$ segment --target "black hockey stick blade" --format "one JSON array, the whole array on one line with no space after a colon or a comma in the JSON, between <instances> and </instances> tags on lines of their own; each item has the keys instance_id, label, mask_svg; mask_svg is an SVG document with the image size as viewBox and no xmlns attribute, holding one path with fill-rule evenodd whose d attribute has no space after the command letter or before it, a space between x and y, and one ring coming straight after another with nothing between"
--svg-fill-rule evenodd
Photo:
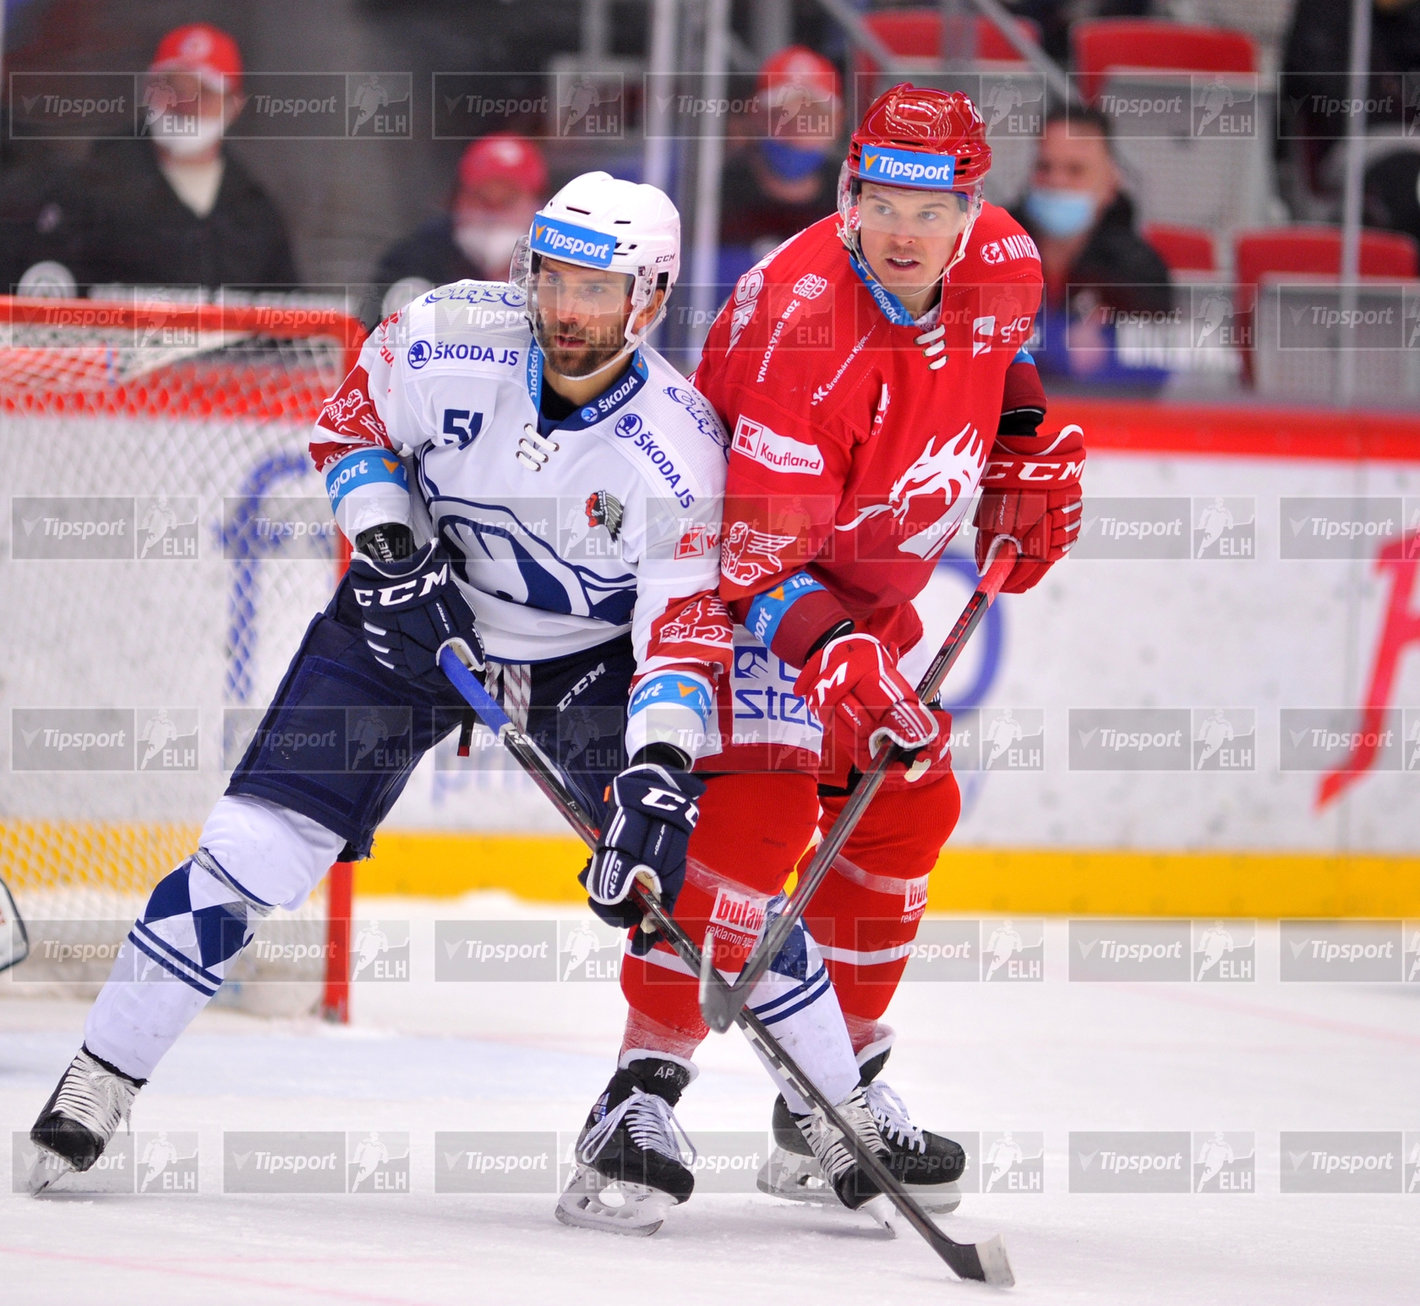
<instances>
[{"instance_id":1,"label":"black hockey stick blade","mask_svg":"<svg viewBox=\"0 0 1420 1306\"><path fill-rule=\"evenodd\" d=\"M1007 1288L1014 1286L1015 1279L1000 1235L993 1235L975 1244L952 1243L950 1251L939 1250L939 1254L961 1278L980 1281L994 1287Z\"/></svg>"}]
</instances>

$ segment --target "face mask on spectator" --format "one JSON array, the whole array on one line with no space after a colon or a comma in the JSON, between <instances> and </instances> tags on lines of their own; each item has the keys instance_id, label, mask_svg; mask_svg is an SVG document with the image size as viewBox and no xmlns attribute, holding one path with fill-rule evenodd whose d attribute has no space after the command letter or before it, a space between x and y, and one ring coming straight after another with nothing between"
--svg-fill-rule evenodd
<instances>
[{"instance_id":1,"label":"face mask on spectator","mask_svg":"<svg viewBox=\"0 0 1420 1306\"><path fill-rule=\"evenodd\" d=\"M1087 229L1094 218L1095 198L1090 192L1059 189L1035 188L1026 195L1025 208L1027 214L1049 237L1066 238L1078 235Z\"/></svg>"},{"instance_id":2,"label":"face mask on spectator","mask_svg":"<svg viewBox=\"0 0 1420 1306\"><path fill-rule=\"evenodd\" d=\"M488 275L497 278L506 278L516 244L528 232L528 223L519 226L489 222L485 220L474 219L456 223L453 233L455 242L468 261Z\"/></svg>"},{"instance_id":3,"label":"face mask on spectator","mask_svg":"<svg viewBox=\"0 0 1420 1306\"><path fill-rule=\"evenodd\" d=\"M178 158L189 158L206 152L221 138L224 128L224 121L220 118L199 117L194 129L185 129L180 132L174 131L171 123L165 115L156 119L150 129L152 138L168 153Z\"/></svg>"},{"instance_id":4,"label":"face mask on spectator","mask_svg":"<svg viewBox=\"0 0 1420 1306\"><path fill-rule=\"evenodd\" d=\"M769 168L779 177L787 181L797 181L810 175L820 168L827 156L827 150L798 148L776 140L764 140L761 146L764 159Z\"/></svg>"}]
</instances>

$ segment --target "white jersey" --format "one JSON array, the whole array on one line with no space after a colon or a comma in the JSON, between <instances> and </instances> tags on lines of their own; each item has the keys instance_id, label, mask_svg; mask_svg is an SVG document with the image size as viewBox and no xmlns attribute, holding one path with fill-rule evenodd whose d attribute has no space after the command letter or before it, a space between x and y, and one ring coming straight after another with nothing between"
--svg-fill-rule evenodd
<instances>
[{"instance_id":1,"label":"white jersey","mask_svg":"<svg viewBox=\"0 0 1420 1306\"><path fill-rule=\"evenodd\" d=\"M437 536L448 552L490 658L508 662L538 662L586 650L629 632L637 661L637 698L678 699L705 723L711 721L715 678L729 660L730 624L718 597L719 535L729 439L710 405L661 356L643 346L617 384L553 427L540 413L542 354L531 337L521 292L505 284L464 281L438 288L384 321L364 344L358 364L320 415L311 447L317 466L325 475L338 525L352 542L365 529L387 522L408 523L420 540ZM646 728L633 712L628 752L657 737L685 746L685 733ZM681 676L679 687L646 683L658 674Z\"/></svg>"}]
</instances>

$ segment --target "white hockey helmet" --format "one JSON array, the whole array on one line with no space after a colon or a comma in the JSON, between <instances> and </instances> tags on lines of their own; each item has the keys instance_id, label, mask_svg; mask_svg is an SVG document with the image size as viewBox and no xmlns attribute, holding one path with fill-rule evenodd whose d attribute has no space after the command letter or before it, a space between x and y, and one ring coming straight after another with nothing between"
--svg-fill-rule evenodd
<instances>
[{"instance_id":1,"label":"white hockey helmet","mask_svg":"<svg viewBox=\"0 0 1420 1306\"><path fill-rule=\"evenodd\" d=\"M680 216L668 195L652 185L634 183L601 171L582 174L566 184L535 214L528 237L521 241L512 261L510 280L527 294L529 320L536 335L538 326L532 274L541 255L578 265L631 275L631 309L626 322L626 347L611 362L618 361L641 343L665 313L665 298L656 314L637 329L634 325L639 314L651 303L658 288L668 297L678 277L680 261Z\"/></svg>"}]
</instances>

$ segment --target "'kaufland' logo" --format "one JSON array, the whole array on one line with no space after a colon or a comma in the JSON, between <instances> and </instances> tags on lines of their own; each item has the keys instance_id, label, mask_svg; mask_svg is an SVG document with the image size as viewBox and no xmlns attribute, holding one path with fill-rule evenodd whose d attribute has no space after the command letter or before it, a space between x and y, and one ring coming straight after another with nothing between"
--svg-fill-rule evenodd
<instances>
[{"instance_id":1,"label":"'kaufland' logo","mask_svg":"<svg viewBox=\"0 0 1420 1306\"><path fill-rule=\"evenodd\" d=\"M781 435L769 428L742 415L738 418L733 439L733 448L760 464L780 472L816 475L822 472L824 467L823 454L816 446Z\"/></svg>"}]
</instances>

